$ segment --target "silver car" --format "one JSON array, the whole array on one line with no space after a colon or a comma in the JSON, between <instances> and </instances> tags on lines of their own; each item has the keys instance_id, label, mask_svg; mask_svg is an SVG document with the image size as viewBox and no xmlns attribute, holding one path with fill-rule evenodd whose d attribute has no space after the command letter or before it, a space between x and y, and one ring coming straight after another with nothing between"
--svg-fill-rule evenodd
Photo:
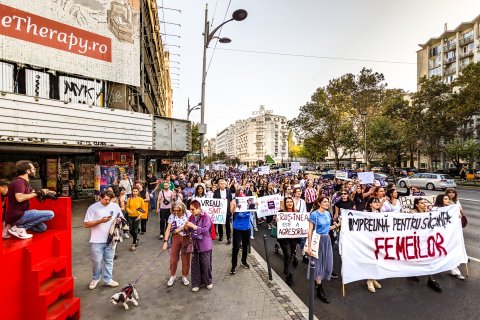
<instances>
[{"instance_id":1,"label":"silver car","mask_svg":"<svg viewBox=\"0 0 480 320\"><path fill-rule=\"evenodd\" d=\"M425 188L429 190L452 188L457 188L455 180L451 177L446 174L430 173L417 173L407 177L399 180L398 185L403 188L411 186L417 186L421 188Z\"/></svg>"}]
</instances>

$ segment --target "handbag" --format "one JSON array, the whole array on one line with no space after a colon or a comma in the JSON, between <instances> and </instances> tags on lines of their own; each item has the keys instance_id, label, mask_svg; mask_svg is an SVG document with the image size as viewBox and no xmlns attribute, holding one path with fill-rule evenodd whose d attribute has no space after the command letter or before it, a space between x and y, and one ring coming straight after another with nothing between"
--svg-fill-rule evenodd
<instances>
[{"instance_id":1,"label":"handbag","mask_svg":"<svg viewBox=\"0 0 480 320\"><path fill-rule=\"evenodd\" d=\"M270 236L274 238L277 238L278 233L277 228L276 226L272 226Z\"/></svg>"},{"instance_id":2,"label":"handbag","mask_svg":"<svg viewBox=\"0 0 480 320\"><path fill-rule=\"evenodd\" d=\"M169 205L170 203L171 202L165 199L164 191L162 190L163 201L162 201L164 205Z\"/></svg>"},{"instance_id":3,"label":"handbag","mask_svg":"<svg viewBox=\"0 0 480 320\"><path fill-rule=\"evenodd\" d=\"M193 240L191 236L192 235L187 236L188 238L187 242L184 246L183 248L184 252L188 254L189 253L193 253Z\"/></svg>"},{"instance_id":4,"label":"handbag","mask_svg":"<svg viewBox=\"0 0 480 320\"><path fill-rule=\"evenodd\" d=\"M468 221L465 215L463 215L462 214L461 219L462 228L465 228L467 226L468 222Z\"/></svg>"},{"instance_id":5,"label":"handbag","mask_svg":"<svg viewBox=\"0 0 480 320\"><path fill-rule=\"evenodd\" d=\"M320 236L316 231L317 223L317 219L315 219L315 225L312 233L311 244L311 257L318 259L318 252L320 240ZM308 238L307 241L305 243L303 250L305 253L305 255L308 251Z\"/></svg>"}]
</instances>

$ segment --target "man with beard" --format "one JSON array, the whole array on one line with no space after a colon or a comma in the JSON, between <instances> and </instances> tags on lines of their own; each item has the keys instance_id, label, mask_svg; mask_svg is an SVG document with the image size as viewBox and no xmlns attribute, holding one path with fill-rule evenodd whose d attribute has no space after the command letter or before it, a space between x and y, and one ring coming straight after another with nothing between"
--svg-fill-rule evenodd
<instances>
[{"instance_id":1,"label":"man with beard","mask_svg":"<svg viewBox=\"0 0 480 320\"><path fill-rule=\"evenodd\" d=\"M35 178L36 169L30 160L21 160L16 163L17 178L10 183L8 195L8 207L5 213L5 220L9 233L21 239L28 239L33 236L25 231L30 230L39 233L47 230L46 221L50 220L55 216L52 210L40 210L30 209L29 204L30 199L37 197L37 193L32 189L29 183L29 178ZM43 189L43 192L50 193L49 189Z\"/></svg>"}]
</instances>

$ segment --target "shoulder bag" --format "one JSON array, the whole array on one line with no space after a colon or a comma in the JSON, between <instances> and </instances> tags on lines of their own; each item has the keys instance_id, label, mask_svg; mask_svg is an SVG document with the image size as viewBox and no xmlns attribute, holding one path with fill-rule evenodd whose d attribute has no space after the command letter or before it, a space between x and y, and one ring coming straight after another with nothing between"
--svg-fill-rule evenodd
<instances>
[{"instance_id":1,"label":"shoulder bag","mask_svg":"<svg viewBox=\"0 0 480 320\"><path fill-rule=\"evenodd\" d=\"M315 222L314 228L312 233L311 244L311 257L318 259L318 252L320 240L320 235L316 232L317 222L318 217L316 217ZM306 255L308 251L308 237L303 249Z\"/></svg>"}]
</instances>

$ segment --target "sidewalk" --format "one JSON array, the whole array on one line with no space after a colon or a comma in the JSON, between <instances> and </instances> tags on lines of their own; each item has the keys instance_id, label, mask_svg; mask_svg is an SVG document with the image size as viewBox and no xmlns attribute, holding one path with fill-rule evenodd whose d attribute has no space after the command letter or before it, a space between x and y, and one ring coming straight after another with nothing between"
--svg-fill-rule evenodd
<instances>
[{"instance_id":1,"label":"sidewalk","mask_svg":"<svg viewBox=\"0 0 480 320\"><path fill-rule=\"evenodd\" d=\"M135 252L128 252L132 240L128 239L119 244L118 257L114 262L113 278L120 283L120 288L105 287L100 282L95 290L89 290L88 285L91 280L91 262L89 254L89 239L90 231L82 226L85 211L91 202L83 201L74 201L72 211L73 237L73 274L75 278L75 295L81 298L81 318L90 320L105 319L214 319L308 319L308 309L303 303L275 273L273 281L269 281L265 262L253 249L247 260L251 269L245 269L238 265L236 275L230 275L231 261L231 246L214 240L213 257L213 290L201 288L199 292L191 292L191 286L185 287L181 282L181 261L177 273L177 280L173 286L169 288L165 285L169 277L169 257L166 251L149 270L145 270L158 255L164 240L157 240L159 220L157 216L151 216L147 228L147 233L140 237L140 244ZM124 310L120 305L114 306L109 301L111 296L129 282L133 282L144 271L146 272L136 285L140 297L138 308L129 303L130 310Z\"/></svg>"}]
</instances>

